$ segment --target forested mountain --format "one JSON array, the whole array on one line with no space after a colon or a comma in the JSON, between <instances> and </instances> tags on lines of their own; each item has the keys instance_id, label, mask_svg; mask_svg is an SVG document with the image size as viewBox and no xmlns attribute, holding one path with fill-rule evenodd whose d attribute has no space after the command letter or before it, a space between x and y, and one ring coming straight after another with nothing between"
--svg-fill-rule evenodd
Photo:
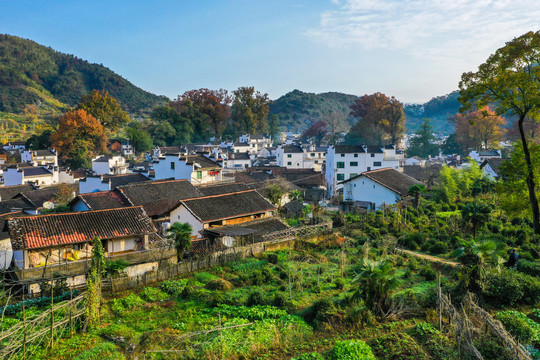
<instances>
[{"instance_id":1,"label":"forested mountain","mask_svg":"<svg viewBox=\"0 0 540 360\"><path fill-rule=\"evenodd\" d=\"M322 120L331 113L337 114L342 120L348 122L350 126L354 121L349 115L350 111L349 106L352 105L357 98L356 96L335 92L330 92L317 94L303 92L299 90L294 90L273 101L270 107L270 115L276 114L279 118L279 123L280 127L293 131L301 131L306 129L313 123Z\"/></svg>"},{"instance_id":2,"label":"forested mountain","mask_svg":"<svg viewBox=\"0 0 540 360\"><path fill-rule=\"evenodd\" d=\"M94 89L106 90L121 103L125 110L134 115L143 113L166 101L166 97L154 95L141 89L102 65L92 64L75 56L62 53L41 45L33 41L9 35L0 35L0 111L9 113L22 114L26 105L36 105L41 108L64 111L65 105L73 106L77 104L82 95L89 93Z\"/></svg>"},{"instance_id":3,"label":"forested mountain","mask_svg":"<svg viewBox=\"0 0 540 360\"><path fill-rule=\"evenodd\" d=\"M332 92L317 94L294 90L275 100L270 106L270 114L277 114L279 118L279 125L283 128L293 131L301 131L306 129L313 123L324 119L327 114L334 112L350 125L354 124L356 120L349 116L350 110L349 106L359 97L354 95ZM404 111L407 117L406 122L407 133L414 133L420 126L425 118L430 118L435 132L449 134L453 132L454 125L448 120L459 111L458 90L449 94L433 98L425 104L404 104Z\"/></svg>"},{"instance_id":4,"label":"forested mountain","mask_svg":"<svg viewBox=\"0 0 540 360\"><path fill-rule=\"evenodd\" d=\"M422 124L424 118L429 118L433 127L434 132L438 133L449 134L454 131L454 124L448 120L454 115L459 112L460 105L458 101L459 93L457 90L449 94L433 98L425 104L404 104L404 111L407 118L406 123L407 133L414 133Z\"/></svg>"}]
</instances>

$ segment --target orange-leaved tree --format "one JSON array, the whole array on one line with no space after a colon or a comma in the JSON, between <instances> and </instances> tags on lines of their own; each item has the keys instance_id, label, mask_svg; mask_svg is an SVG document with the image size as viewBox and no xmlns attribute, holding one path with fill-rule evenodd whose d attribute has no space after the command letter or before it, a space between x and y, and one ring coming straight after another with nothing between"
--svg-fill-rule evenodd
<instances>
[{"instance_id":1,"label":"orange-leaved tree","mask_svg":"<svg viewBox=\"0 0 540 360\"><path fill-rule=\"evenodd\" d=\"M62 160L69 164L71 168L90 167L90 162L92 157L106 151L106 146L107 138L104 132L104 128L98 120L84 110L81 109L67 112L59 121L59 126L56 132L52 136L52 147L57 150Z\"/></svg>"},{"instance_id":2,"label":"orange-leaved tree","mask_svg":"<svg viewBox=\"0 0 540 360\"><path fill-rule=\"evenodd\" d=\"M476 149L474 150L495 148L499 146L499 142L503 140L506 131L504 127L505 123L505 119L497 114L487 106L471 111L462 114L456 114L452 119L455 125L456 140L463 149Z\"/></svg>"}]
</instances>

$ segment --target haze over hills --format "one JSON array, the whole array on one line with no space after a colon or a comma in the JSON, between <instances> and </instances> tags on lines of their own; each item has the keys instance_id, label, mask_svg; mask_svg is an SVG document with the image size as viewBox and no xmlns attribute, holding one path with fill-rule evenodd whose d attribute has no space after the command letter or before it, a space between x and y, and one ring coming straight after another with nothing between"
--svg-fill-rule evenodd
<instances>
[{"instance_id":1,"label":"haze over hills","mask_svg":"<svg viewBox=\"0 0 540 360\"><path fill-rule=\"evenodd\" d=\"M92 64L75 56L62 53L33 41L10 35L0 35L0 113L4 113L4 123L8 117L10 123L3 126L11 128L18 122L31 122L22 115L28 115L28 105L33 105L39 119L54 120L70 106L76 105L81 97L94 89L107 90L114 97L119 100L126 111L135 116L147 116L153 108L168 101L167 97L152 94L137 87L124 78L102 65ZM314 122L327 119L332 113L338 120L340 129L346 129L356 122L349 115L349 107L358 97L353 95L336 92L328 92L317 94L294 90L273 101L270 107L270 115L278 115L280 128L292 131L304 131ZM453 132L453 124L447 120L459 110L458 91L447 95L436 97L424 104L405 104L404 109L407 119L406 125L408 133L413 133L422 122L422 118L431 118L434 131L446 134Z\"/></svg>"},{"instance_id":2,"label":"haze over hills","mask_svg":"<svg viewBox=\"0 0 540 360\"><path fill-rule=\"evenodd\" d=\"M77 104L82 95L89 93L94 89L107 90L114 97L120 101L125 110L134 115L139 115L168 100L166 97L152 94L137 87L125 79L104 66L90 63L75 56L62 53L33 41L10 35L0 35L0 111L9 113L22 114L26 105L33 104L45 109L64 111L66 105L73 106Z\"/></svg>"}]
</instances>

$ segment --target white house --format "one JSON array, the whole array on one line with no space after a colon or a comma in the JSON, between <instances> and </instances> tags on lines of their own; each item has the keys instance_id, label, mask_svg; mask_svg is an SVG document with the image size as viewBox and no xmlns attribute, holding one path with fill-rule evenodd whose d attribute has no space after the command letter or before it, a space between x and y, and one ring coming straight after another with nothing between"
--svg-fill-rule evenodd
<instances>
[{"instance_id":1,"label":"white house","mask_svg":"<svg viewBox=\"0 0 540 360\"><path fill-rule=\"evenodd\" d=\"M426 161L416 156L412 156L414 157L407 158L405 161L405 165L409 166L413 165L418 166L424 166Z\"/></svg>"},{"instance_id":2,"label":"white house","mask_svg":"<svg viewBox=\"0 0 540 360\"><path fill-rule=\"evenodd\" d=\"M247 168L251 166L252 162L250 155L247 153L229 153L231 154L227 154L227 158L224 162L224 168L231 169L237 169L242 170Z\"/></svg>"},{"instance_id":3,"label":"white house","mask_svg":"<svg viewBox=\"0 0 540 360\"><path fill-rule=\"evenodd\" d=\"M132 183L136 183L150 180L148 177L140 173L131 173L133 174L111 175L88 176L80 180L79 181L79 193L81 194L95 192L112 190L119 186L126 185Z\"/></svg>"},{"instance_id":4,"label":"white house","mask_svg":"<svg viewBox=\"0 0 540 360\"><path fill-rule=\"evenodd\" d=\"M409 189L412 185L422 184L421 182L392 168L385 168L368 171L344 181L342 183L344 187L344 202L351 204L357 203L362 204L369 204L367 207L373 209L378 208L385 204L390 205L399 202L408 195Z\"/></svg>"},{"instance_id":5,"label":"white house","mask_svg":"<svg viewBox=\"0 0 540 360\"><path fill-rule=\"evenodd\" d=\"M121 154L126 157L129 156L133 156L134 154L134 150L133 145L129 144L129 142L127 143L122 143L121 148Z\"/></svg>"},{"instance_id":6,"label":"white house","mask_svg":"<svg viewBox=\"0 0 540 360\"><path fill-rule=\"evenodd\" d=\"M305 165L304 149L300 146L296 145L279 145L276 150L276 161L278 166L283 167L294 169L299 169L306 168Z\"/></svg>"},{"instance_id":7,"label":"white house","mask_svg":"<svg viewBox=\"0 0 540 360\"><path fill-rule=\"evenodd\" d=\"M239 143L243 143L248 144L249 148L249 154L256 154L260 152L263 148L268 147L272 145L272 140L268 137L261 135L253 135L245 134L239 137Z\"/></svg>"},{"instance_id":8,"label":"white house","mask_svg":"<svg viewBox=\"0 0 540 360\"><path fill-rule=\"evenodd\" d=\"M58 158L57 154L55 150L22 150L21 153L21 162L26 162L31 163L35 166L46 166L50 164L55 165L53 166L58 166Z\"/></svg>"},{"instance_id":9,"label":"white house","mask_svg":"<svg viewBox=\"0 0 540 360\"><path fill-rule=\"evenodd\" d=\"M59 183L59 172L58 167L51 166L47 167L43 166L29 167L9 166L4 170L3 174L4 186L21 185L31 183L36 185L45 186Z\"/></svg>"},{"instance_id":10,"label":"white house","mask_svg":"<svg viewBox=\"0 0 540 360\"><path fill-rule=\"evenodd\" d=\"M26 142L22 141L14 141L10 142L7 142L7 143L3 145L3 149L6 150L11 151L16 150L21 151L26 149Z\"/></svg>"},{"instance_id":11,"label":"white house","mask_svg":"<svg viewBox=\"0 0 540 360\"><path fill-rule=\"evenodd\" d=\"M170 212L170 218L171 224L178 222L188 223L193 227L192 237L199 237L200 231L207 229L228 225L233 225L270 217L274 215L276 208L266 199L254 190L249 190L237 192L200 197L190 199L182 200L178 206Z\"/></svg>"},{"instance_id":12,"label":"white house","mask_svg":"<svg viewBox=\"0 0 540 360\"><path fill-rule=\"evenodd\" d=\"M167 154L153 163L154 174L154 179L174 179L178 180L185 179L189 181L193 184L200 184L213 182L222 180L222 168L217 162L213 161L202 155L196 155L180 156L177 154Z\"/></svg>"},{"instance_id":13,"label":"white house","mask_svg":"<svg viewBox=\"0 0 540 360\"><path fill-rule=\"evenodd\" d=\"M116 155L112 156L98 156L92 160L92 168L93 172L97 175L112 174L116 175L123 174L127 173L128 164L125 162L125 158L121 156Z\"/></svg>"},{"instance_id":14,"label":"white house","mask_svg":"<svg viewBox=\"0 0 540 360\"><path fill-rule=\"evenodd\" d=\"M251 146L249 143L239 142L234 142L231 147L235 153L250 153L251 151Z\"/></svg>"},{"instance_id":15,"label":"white house","mask_svg":"<svg viewBox=\"0 0 540 360\"><path fill-rule=\"evenodd\" d=\"M504 159L498 158L491 158L493 159L488 159L484 160L480 166L480 167L485 175L489 178L493 180L499 179L500 177L500 172L499 168Z\"/></svg>"},{"instance_id":16,"label":"white house","mask_svg":"<svg viewBox=\"0 0 540 360\"><path fill-rule=\"evenodd\" d=\"M499 150L484 150L476 151L474 150L469 153L469 157L476 161L480 164L483 162L488 159L498 159L502 158L501 154Z\"/></svg>"},{"instance_id":17,"label":"white house","mask_svg":"<svg viewBox=\"0 0 540 360\"><path fill-rule=\"evenodd\" d=\"M327 149L326 147L321 147L310 145L304 148L304 168L312 168L316 171L322 171L323 165L326 161L326 157Z\"/></svg>"}]
</instances>

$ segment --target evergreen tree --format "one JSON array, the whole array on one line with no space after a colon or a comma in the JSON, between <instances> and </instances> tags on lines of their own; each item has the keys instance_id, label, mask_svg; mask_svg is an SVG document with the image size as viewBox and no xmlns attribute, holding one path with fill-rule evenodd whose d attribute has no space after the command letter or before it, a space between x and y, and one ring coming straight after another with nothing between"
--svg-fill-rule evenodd
<instances>
[{"instance_id":1,"label":"evergreen tree","mask_svg":"<svg viewBox=\"0 0 540 360\"><path fill-rule=\"evenodd\" d=\"M423 123L416 133L414 134L415 136L410 139L409 144L407 151L407 156L418 156L426 159L429 155L433 156L438 154L438 147L435 143L435 137L433 134L433 128L430 123L430 119L424 119Z\"/></svg>"}]
</instances>

